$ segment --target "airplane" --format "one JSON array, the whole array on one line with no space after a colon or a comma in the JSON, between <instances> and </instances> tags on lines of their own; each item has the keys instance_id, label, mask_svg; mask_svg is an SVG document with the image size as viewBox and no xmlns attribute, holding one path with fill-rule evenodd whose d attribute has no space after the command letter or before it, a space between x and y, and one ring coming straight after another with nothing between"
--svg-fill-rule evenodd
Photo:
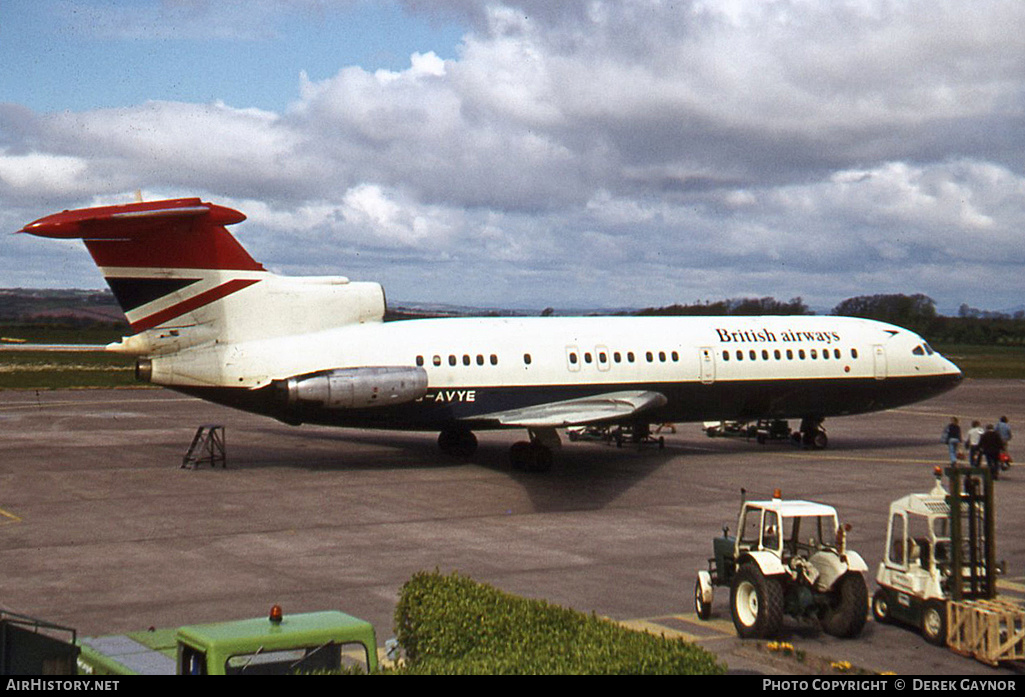
<instances>
[{"instance_id":1,"label":"airplane","mask_svg":"<svg viewBox=\"0 0 1025 697\"><path fill-rule=\"evenodd\" d=\"M384 321L386 302L382 285L339 277L289 277L271 273L249 255L226 227L246 220L243 213L193 197L63 211L28 224L18 231L44 237L82 239L126 315L132 333L106 349L135 356L137 379L287 423L438 432L441 451L466 458L477 450L475 431L506 428L526 429L530 440L514 443L509 454L513 467L535 471L549 470L560 441L557 429L584 425L629 427L642 436L653 423L799 418L814 425L829 417L885 410L930 398L958 386L963 373L912 331L879 321L839 316L601 317L436 318Z\"/></svg>"}]
</instances>

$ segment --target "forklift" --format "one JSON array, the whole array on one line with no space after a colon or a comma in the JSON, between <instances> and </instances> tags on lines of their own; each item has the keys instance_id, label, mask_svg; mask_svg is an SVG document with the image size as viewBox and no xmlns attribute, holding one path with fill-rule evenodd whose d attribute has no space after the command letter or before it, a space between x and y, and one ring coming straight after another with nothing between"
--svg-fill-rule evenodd
<instances>
[{"instance_id":1,"label":"forklift","mask_svg":"<svg viewBox=\"0 0 1025 697\"><path fill-rule=\"evenodd\" d=\"M936 484L928 494L911 494L895 501L890 505L886 549L875 579L879 587L873 596L871 606L875 621L882 623L894 622L917 628L929 643L947 647L995 666L1001 661L1025 659L1025 609L997 595L996 578L999 571L995 558L995 513L992 476L989 468L936 467ZM942 482L944 472L951 483L949 494Z\"/></svg>"}]
</instances>

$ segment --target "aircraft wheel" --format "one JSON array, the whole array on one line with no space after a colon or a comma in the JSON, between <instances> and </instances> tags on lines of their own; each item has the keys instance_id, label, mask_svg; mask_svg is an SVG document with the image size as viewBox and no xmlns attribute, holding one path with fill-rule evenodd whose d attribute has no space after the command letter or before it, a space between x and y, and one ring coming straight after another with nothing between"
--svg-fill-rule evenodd
<instances>
[{"instance_id":1,"label":"aircraft wheel","mask_svg":"<svg viewBox=\"0 0 1025 697\"><path fill-rule=\"evenodd\" d=\"M530 445L529 441L519 441L510 446L509 454L511 467L516 470L524 470L528 468Z\"/></svg>"},{"instance_id":2,"label":"aircraft wheel","mask_svg":"<svg viewBox=\"0 0 1025 697\"><path fill-rule=\"evenodd\" d=\"M470 458L476 451L478 444L477 438L471 431L455 429L443 431L439 434L438 445L441 451L447 455L459 458Z\"/></svg>"},{"instance_id":3,"label":"aircraft wheel","mask_svg":"<svg viewBox=\"0 0 1025 697\"><path fill-rule=\"evenodd\" d=\"M534 472L546 472L550 470L554 461L552 450L546 446L536 442L519 441L512 445L509 452L512 469Z\"/></svg>"},{"instance_id":4,"label":"aircraft wheel","mask_svg":"<svg viewBox=\"0 0 1025 697\"><path fill-rule=\"evenodd\" d=\"M536 442L531 444L531 459L527 469L532 472L545 472L550 471L554 462L554 457L551 448Z\"/></svg>"}]
</instances>

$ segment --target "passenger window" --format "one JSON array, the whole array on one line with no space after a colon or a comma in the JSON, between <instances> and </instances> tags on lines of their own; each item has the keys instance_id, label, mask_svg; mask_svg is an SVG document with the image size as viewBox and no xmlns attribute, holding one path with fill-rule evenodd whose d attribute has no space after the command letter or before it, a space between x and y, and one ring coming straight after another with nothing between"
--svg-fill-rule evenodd
<instances>
[{"instance_id":1,"label":"passenger window","mask_svg":"<svg viewBox=\"0 0 1025 697\"><path fill-rule=\"evenodd\" d=\"M576 365L578 362L578 358L576 353L572 351L569 355L569 359L570 363Z\"/></svg>"},{"instance_id":2,"label":"passenger window","mask_svg":"<svg viewBox=\"0 0 1025 697\"><path fill-rule=\"evenodd\" d=\"M469 355L464 354L462 358L463 365L466 366L470 366L471 364L471 359Z\"/></svg>"},{"instance_id":3,"label":"passenger window","mask_svg":"<svg viewBox=\"0 0 1025 697\"><path fill-rule=\"evenodd\" d=\"M813 359L817 359L818 355L816 349L811 349L810 352L810 358Z\"/></svg>"},{"instance_id":4,"label":"passenger window","mask_svg":"<svg viewBox=\"0 0 1025 697\"><path fill-rule=\"evenodd\" d=\"M679 355L677 351L672 351L671 354L671 358L673 362L678 362L679 360Z\"/></svg>"},{"instance_id":5,"label":"passenger window","mask_svg":"<svg viewBox=\"0 0 1025 697\"><path fill-rule=\"evenodd\" d=\"M449 355L449 359L448 359L450 367L451 366L456 366L457 364L457 359L455 355Z\"/></svg>"},{"instance_id":6,"label":"passenger window","mask_svg":"<svg viewBox=\"0 0 1025 697\"><path fill-rule=\"evenodd\" d=\"M422 355L418 355L416 358L416 365L419 366L423 366L424 364L424 359Z\"/></svg>"},{"instance_id":7,"label":"passenger window","mask_svg":"<svg viewBox=\"0 0 1025 697\"><path fill-rule=\"evenodd\" d=\"M803 361L806 357L805 351L803 349L799 349L801 350L798 350L798 358Z\"/></svg>"},{"instance_id":8,"label":"passenger window","mask_svg":"<svg viewBox=\"0 0 1025 697\"><path fill-rule=\"evenodd\" d=\"M584 356L585 363L589 364L592 363L592 356L590 352L586 352L585 351Z\"/></svg>"},{"instance_id":9,"label":"passenger window","mask_svg":"<svg viewBox=\"0 0 1025 697\"><path fill-rule=\"evenodd\" d=\"M736 354L736 358L738 361L742 361L744 357L743 352L739 350L737 350L735 356Z\"/></svg>"},{"instance_id":10,"label":"passenger window","mask_svg":"<svg viewBox=\"0 0 1025 697\"><path fill-rule=\"evenodd\" d=\"M481 354L477 354L476 359L477 364L478 366L482 366L485 364L485 360L483 355Z\"/></svg>"},{"instance_id":11,"label":"passenger window","mask_svg":"<svg viewBox=\"0 0 1025 697\"><path fill-rule=\"evenodd\" d=\"M438 355L434 355L432 361L434 366L439 366L442 364L442 360L440 356Z\"/></svg>"},{"instance_id":12,"label":"passenger window","mask_svg":"<svg viewBox=\"0 0 1025 697\"><path fill-rule=\"evenodd\" d=\"M607 354L603 352L598 353L598 358L599 362L604 364L608 361Z\"/></svg>"},{"instance_id":13,"label":"passenger window","mask_svg":"<svg viewBox=\"0 0 1025 697\"><path fill-rule=\"evenodd\" d=\"M490 361L491 365L498 365L498 358L496 354L491 354L490 357Z\"/></svg>"},{"instance_id":14,"label":"passenger window","mask_svg":"<svg viewBox=\"0 0 1025 697\"><path fill-rule=\"evenodd\" d=\"M774 352L774 357L776 360L780 360L782 355L779 349L775 349Z\"/></svg>"},{"instance_id":15,"label":"passenger window","mask_svg":"<svg viewBox=\"0 0 1025 697\"><path fill-rule=\"evenodd\" d=\"M851 355L853 359L857 359L858 357L858 353L857 349L853 348L851 350Z\"/></svg>"},{"instance_id":16,"label":"passenger window","mask_svg":"<svg viewBox=\"0 0 1025 697\"><path fill-rule=\"evenodd\" d=\"M749 359L753 361L757 359L757 355L755 351L750 349L749 354Z\"/></svg>"},{"instance_id":17,"label":"passenger window","mask_svg":"<svg viewBox=\"0 0 1025 697\"><path fill-rule=\"evenodd\" d=\"M614 362L619 363L621 362L621 357L622 359L620 352L616 351L618 352L614 352L613 356Z\"/></svg>"},{"instance_id":18,"label":"passenger window","mask_svg":"<svg viewBox=\"0 0 1025 697\"><path fill-rule=\"evenodd\" d=\"M647 351L645 355L646 357L647 362L653 362L654 358L652 353L651 351Z\"/></svg>"},{"instance_id":19,"label":"passenger window","mask_svg":"<svg viewBox=\"0 0 1025 697\"><path fill-rule=\"evenodd\" d=\"M833 352L834 354L834 358L838 360L841 359L841 353L839 349L834 349Z\"/></svg>"},{"instance_id":20,"label":"passenger window","mask_svg":"<svg viewBox=\"0 0 1025 697\"><path fill-rule=\"evenodd\" d=\"M660 362L666 362L666 355L664 351L660 351L658 354Z\"/></svg>"},{"instance_id":21,"label":"passenger window","mask_svg":"<svg viewBox=\"0 0 1025 697\"><path fill-rule=\"evenodd\" d=\"M628 352L627 354L627 358L628 362L632 363L635 362L635 356L633 352Z\"/></svg>"},{"instance_id":22,"label":"passenger window","mask_svg":"<svg viewBox=\"0 0 1025 697\"><path fill-rule=\"evenodd\" d=\"M730 359L730 355L729 351L723 351L723 360L725 361L729 361Z\"/></svg>"},{"instance_id":23,"label":"passenger window","mask_svg":"<svg viewBox=\"0 0 1025 697\"><path fill-rule=\"evenodd\" d=\"M524 362L526 365L530 365L532 361L531 355L529 353L525 353L523 357Z\"/></svg>"},{"instance_id":24,"label":"passenger window","mask_svg":"<svg viewBox=\"0 0 1025 697\"><path fill-rule=\"evenodd\" d=\"M769 360L769 354L767 350L762 350L762 352L761 352L763 360Z\"/></svg>"},{"instance_id":25,"label":"passenger window","mask_svg":"<svg viewBox=\"0 0 1025 697\"><path fill-rule=\"evenodd\" d=\"M791 349L787 349L786 354L788 360L793 360L794 356L793 352Z\"/></svg>"}]
</instances>

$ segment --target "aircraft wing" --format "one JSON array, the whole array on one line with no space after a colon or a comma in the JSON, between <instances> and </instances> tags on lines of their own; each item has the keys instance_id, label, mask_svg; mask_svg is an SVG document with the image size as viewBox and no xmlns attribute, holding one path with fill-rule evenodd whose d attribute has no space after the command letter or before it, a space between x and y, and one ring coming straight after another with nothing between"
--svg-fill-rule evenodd
<instances>
[{"instance_id":1,"label":"aircraft wing","mask_svg":"<svg viewBox=\"0 0 1025 697\"><path fill-rule=\"evenodd\" d=\"M581 398L532 406L484 415L483 418L494 420L504 426L531 428L551 428L619 421L624 420L648 410L665 405L668 400L662 393L649 391L624 391L607 393Z\"/></svg>"}]
</instances>

